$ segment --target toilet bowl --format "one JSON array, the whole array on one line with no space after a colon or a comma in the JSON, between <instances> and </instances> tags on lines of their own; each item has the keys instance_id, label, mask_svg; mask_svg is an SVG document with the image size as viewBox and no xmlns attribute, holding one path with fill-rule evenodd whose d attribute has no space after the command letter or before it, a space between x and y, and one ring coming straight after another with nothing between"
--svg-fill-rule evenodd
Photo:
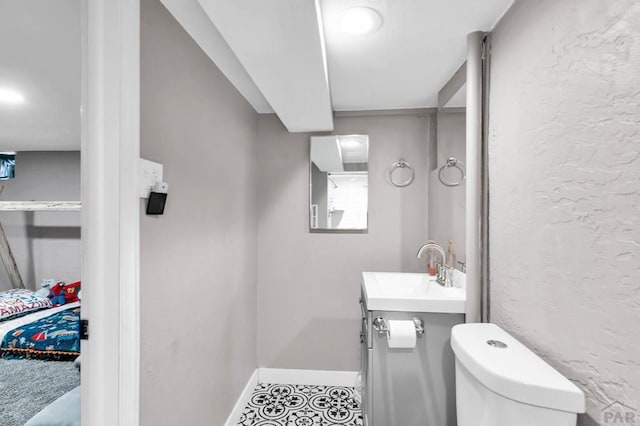
<instances>
[{"instance_id":1,"label":"toilet bowl","mask_svg":"<svg viewBox=\"0 0 640 426\"><path fill-rule=\"evenodd\" d=\"M495 324L460 324L452 328L451 345L455 354L457 422L458 426L576 426L577 413L584 413L585 407L584 395L581 390L522 344Z\"/></svg>"}]
</instances>

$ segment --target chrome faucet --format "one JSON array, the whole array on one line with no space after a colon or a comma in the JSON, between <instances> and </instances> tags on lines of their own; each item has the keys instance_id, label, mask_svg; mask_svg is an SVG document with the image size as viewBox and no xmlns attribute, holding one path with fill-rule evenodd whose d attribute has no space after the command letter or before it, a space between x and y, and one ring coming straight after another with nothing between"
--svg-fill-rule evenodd
<instances>
[{"instance_id":1,"label":"chrome faucet","mask_svg":"<svg viewBox=\"0 0 640 426\"><path fill-rule=\"evenodd\" d=\"M442 247L437 244L429 242L431 243L424 244L418 251L416 256L421 259L424 252L429 249L434 249L440 253L442 262L436 264L437 269L436 282L446 287L452 287L452 282L453 268L446 265L446 256L444 251Z\"/></svg>"}]
</instances>

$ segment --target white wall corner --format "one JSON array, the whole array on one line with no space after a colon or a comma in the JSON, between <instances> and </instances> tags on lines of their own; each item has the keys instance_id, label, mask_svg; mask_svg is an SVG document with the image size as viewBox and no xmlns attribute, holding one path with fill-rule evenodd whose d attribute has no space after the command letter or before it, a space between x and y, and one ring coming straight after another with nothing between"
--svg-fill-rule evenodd
<instances>
[{"instance_id":1,"label":"white wall corner","mask_svg":"<svg viewBox=\"0 0 640 426\"><path fill-rule=\"evenodd\" d=\"M252 394L258 383L258 369L255 369L241 393L232 410L224 424L226 426L236 426L239 422L244 409L248 403L250 399Z\"/></svg>"}]
</instances>

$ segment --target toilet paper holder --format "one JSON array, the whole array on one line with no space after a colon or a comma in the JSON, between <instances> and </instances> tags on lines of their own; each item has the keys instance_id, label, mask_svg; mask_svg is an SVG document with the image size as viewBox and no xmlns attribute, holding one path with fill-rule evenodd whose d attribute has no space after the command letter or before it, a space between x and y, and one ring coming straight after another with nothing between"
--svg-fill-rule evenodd
<instances>
[{"instance_id":1,"label":"toilet paper holder","mask_svg":"<svg viewBox=\"0 0 640 426\"><path fill-rule=\"evenodd\" d=\"M379 316L374 319L373 324L373 328L380 334L384 334L388 333L388 330L385 318ZM425 331L424 328L424 322L421 318L417 317L413 317L412 320L414 322L417 335L423 335Z\"/></svg>"}]
</instances>

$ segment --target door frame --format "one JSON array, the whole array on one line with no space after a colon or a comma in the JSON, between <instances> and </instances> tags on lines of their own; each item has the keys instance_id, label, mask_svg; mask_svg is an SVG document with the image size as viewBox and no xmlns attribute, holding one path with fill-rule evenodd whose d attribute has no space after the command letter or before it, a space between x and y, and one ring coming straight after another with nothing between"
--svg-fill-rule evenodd
<instances>
[{"instance_id":1,"label":"door frame","mask_svg":"<svg viewBox=\"0 0 640 426\"><path fill-rule=\"evenodd\" d=\"M83 426L135 426L139 425L140 335L139 219L140 205L137 191L140 132L140 66L140 0L82 0L83 15L83 90L81 163L82 167L82 242L83 318L89 320L89 339L82 342L82 389L81 412Z\"/></svg>"}]
</instances>

